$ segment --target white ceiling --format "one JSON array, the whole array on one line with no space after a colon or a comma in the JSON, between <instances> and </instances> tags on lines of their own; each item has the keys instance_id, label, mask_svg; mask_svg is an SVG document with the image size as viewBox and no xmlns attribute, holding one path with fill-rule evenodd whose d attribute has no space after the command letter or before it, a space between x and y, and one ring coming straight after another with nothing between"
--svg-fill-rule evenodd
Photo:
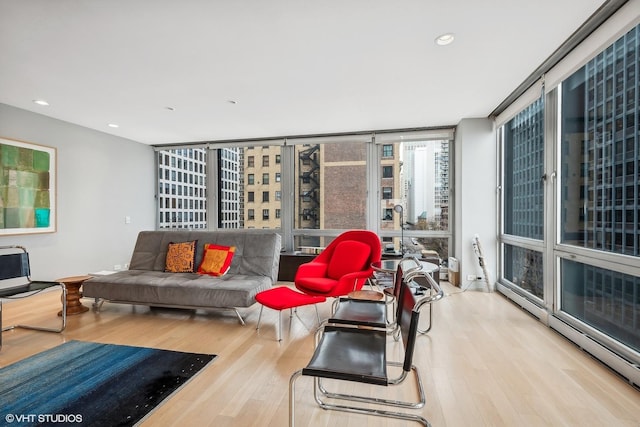
<instances>
[{"instance_id":1,"label":"white ceiling","mask_svg":"<svg viewBox=\"0 0 640 427\"><path fill-rule=\"evenodd\" d=\"M147 144L216 140L455 125L463 118L486 117L604 2L594 0L297 0L0 0L0 102ZM445 47L435 45L434 38L445 32L455 33L455 43ZM47 99L49 107L33 104L34 99Z\"/></svg>"}]
</instances>

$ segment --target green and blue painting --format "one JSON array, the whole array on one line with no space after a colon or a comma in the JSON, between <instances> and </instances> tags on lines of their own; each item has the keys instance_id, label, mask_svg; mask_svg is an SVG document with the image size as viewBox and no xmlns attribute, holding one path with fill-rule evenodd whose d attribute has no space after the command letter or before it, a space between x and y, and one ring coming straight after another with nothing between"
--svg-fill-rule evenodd
<instances>
[{"instance_id":1,"label":"green and blue painting","mask_svg":"<svg viewBox=\"0 0 640 427\"><path fill-rule=\"evenodd\" d=\"M52 218L51 207L51 173L52 161L50 152L28 148L16 145L0 143L0 212L0 229L8 230L13 229L37 229L50 227Z\"/></svg>"}]
</instances>

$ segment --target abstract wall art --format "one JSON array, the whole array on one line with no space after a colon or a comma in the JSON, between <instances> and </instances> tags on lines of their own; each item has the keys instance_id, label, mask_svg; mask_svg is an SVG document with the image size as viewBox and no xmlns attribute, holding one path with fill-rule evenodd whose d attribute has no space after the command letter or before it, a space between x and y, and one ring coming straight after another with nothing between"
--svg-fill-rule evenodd
<instances>
[{"instance_id":1,"label":"abstract wall art","mask_svg":"<svg viewBox=\"0 0 640 427\"><path fill-rule=\"evenodd\" d=\"M50 233L56 231L56 148L49 147L0 137L0 235L30 234L37 233Z\"/></svg>"}]
</instances>

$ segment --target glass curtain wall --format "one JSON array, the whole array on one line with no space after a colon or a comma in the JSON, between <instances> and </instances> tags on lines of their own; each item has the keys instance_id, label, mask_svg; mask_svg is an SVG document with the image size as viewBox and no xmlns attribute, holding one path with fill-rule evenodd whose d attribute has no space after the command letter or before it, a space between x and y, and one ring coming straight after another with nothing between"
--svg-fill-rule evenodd
<instances>
[{"instance_id":1,"label":"glass curtain wall","mask_svg":"<svg viewBox=\"0 0 640 427\"><path fill-rule=\"evenodd\" d=\"M451 234L450 229L450 167L449 158L452 134L440 133L417 133L395 134L380 134L376 136L380 158L379 167L379 220L378 224L384 243L383 251L387 254L395 254L400 255L413 254L423 257L437 257L447 261L450 251Z\"/></svg>"},{"instance_id":2,"label":"glass curtain wall","mask_svg":"<svg viewBox=\"0 0 640 427\"><path fill-rule=\"evenodd\" d=\"M503 151L503 244L503 278L519 291L527 293L540 303L544 298L543 273L544 221L544 188L543 184L544 168L544 98L541 96L502 127L501 132ZM511 237L506 241L505 236Z\"/></svg>"},{"instance_id":3,"label":"glass curtain wall","mask_svg":"<svg viewBox=\"0 0 640 427\"><path fill-rule=\"evenodd\" d=\"M640 118L638 110L640 100L639 57L640 27L636 26L604 49L554 87L545 88L546 95L526 107L500 128L503 176L501 254L501 290L513 290L525 300L535 304L550 315L550 322L560 328L567 324L588 336L602 347L635 364L640 363ZM544 195L545 186L554 196Z\"/></svg>"},{"instance_id":4,"label":"glass curtain wall","mask_svg":"<svg viewBox=\"0 0 640 427\"><path fill-rule=\"evenodd\" d=\"M298 141L289 139L295 152L294 193L294 222L295 234L294 249L314 253L327 245L342 230L367 228L367 141L370 137L355 137L321 138ZM328 236L310 230L340 230Z\"/></svg>"},{"instance_id":5,"label":"glass curtain wall","mask_svg":"<svg viewBox=\"0 0 640 427\"><path fill-rule=\"evenodd\" d=\"M281 207L282 195L281 182L282 170L280 145L245 146L218 148L209 148L205 146L161 150L157 151L158 175L158 228L169 228L205 229L210 228L238 229L247 228L277 229L281 227ZM215 210L209 211L208 206L214 206Z\"/></svg>"},{"instance_id":6,"label":"glass curtain wall","mask_svg":"<svg viewBox=\"0 0 640 427\"><path fill-rule=\"evenodd\" d=\"M435 132L425 131L417 136L411 132L401 132L380 136L380 143L374 143L375 133L257 141L212 143L186 148L157 148L158 172L158 228L237 228L276 229L282 231L285 250L318 252L343 231L350 229L369 229L381 235L389 255L412 252L423 255L436 252L444 261L448 258L451 236L449 221L451 210L449 202L449 152L453 138L453 129ZM401 214L396 210L396 206L403 208Z\"/></svg>"},{"instance_id":7,"label":"glass curtain wall","mask_svg":"<svg viewBox=\"0 0 640 427\"><path fill-rule=\"evenodd\" d=\"M569 259L565 256L561 258L560 305L561 312L640 352L640 280L637 267L640 263L640 135L638 107L640 86L638 78L640 63L639 50L639 27L635 27L562 82L561 90L560 225L560 240L563 250L580 257Z\"/></svg>"}]
</instances>

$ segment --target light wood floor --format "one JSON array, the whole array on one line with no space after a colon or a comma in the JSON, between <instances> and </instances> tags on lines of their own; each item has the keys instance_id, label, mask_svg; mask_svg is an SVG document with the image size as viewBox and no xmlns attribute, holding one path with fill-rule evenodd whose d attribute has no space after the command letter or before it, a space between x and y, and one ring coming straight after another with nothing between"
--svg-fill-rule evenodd
<instances>
[{"instance_id":1,"label":"light wood floor","mask_svg":"<svg viewBox=\"0 0 640 427\"><path fill-rule=\"evenodd\" d=\"M435 305L433 330L420 338L416 351L416 362L427 392L427 404L420 412L436 426L640 426L640 392L615 374L497 293L464 292L445 284L447 296ZM241 327L232 313L153 310L140 306L105 304L100 314L91 312L69 317L67 329L61 334L47 333L17 329L3 333L3 347L0 351L0 367L71 340L81 340L217 354L216 360L147 418L143 426L286 426L288 421L288 382L291 374L305 365L312 353L313 344L311 331L315 325L315 314L312 307L302 307L293 319L283 312L283 342L275 342L276 313L266 309L259 334L255 329L259 312L258 304L242 312L247 324ZM406 426L407 422L319 410L311 394L312 379L301 377L297 384L297 426ZM58 293L49 293L4 305L3 324L49 322L60 307ZM375 389L393 398L414 396L415 390L408 379L406 386ZM360 386L340 385L340 391L352 391ZM320 305L321 317L329 312L329 304ZM396 344L391 344L392 352L399 351Z\"/></svg>"}]
</instances>

